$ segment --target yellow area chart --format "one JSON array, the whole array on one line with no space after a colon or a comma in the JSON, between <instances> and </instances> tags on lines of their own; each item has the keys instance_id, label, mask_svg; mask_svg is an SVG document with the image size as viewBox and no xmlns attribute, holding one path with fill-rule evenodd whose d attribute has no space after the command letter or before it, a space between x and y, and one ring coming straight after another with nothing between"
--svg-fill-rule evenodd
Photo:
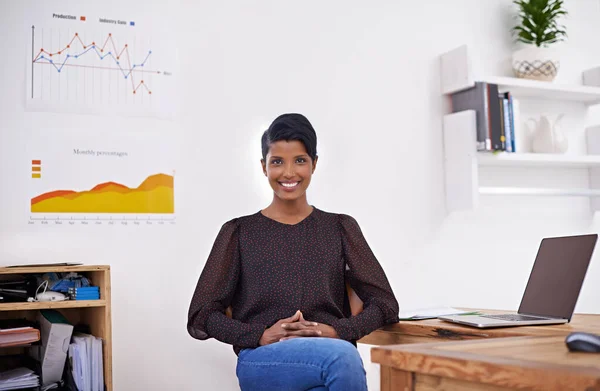
<instances>
[{"instance_id":1,"label":"yellow area chart","mask_svg":"<svg viewBox=\"0 0 600 391\"><path fill-rule=\"evenodd\" d=\"M136 188L130 188L121 184L113 182L102 183L87 191L57 190L39 195L31 199L31 213L119 213L152 214L165 214L174 213L174 177L166 174L156 174L148 177Z\"/></svg>"}]
</instances>

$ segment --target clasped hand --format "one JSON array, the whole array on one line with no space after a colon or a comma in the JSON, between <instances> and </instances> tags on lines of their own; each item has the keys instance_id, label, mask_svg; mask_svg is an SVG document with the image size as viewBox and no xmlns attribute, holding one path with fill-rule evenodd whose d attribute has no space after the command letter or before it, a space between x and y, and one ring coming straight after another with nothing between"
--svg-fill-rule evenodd
<instances>
[{"instance_id":1,"label":"clasped hand","mask_svg":"<svg viewBox=\"0 0 600 391\"><path fill-rule=\"evenodd\" d=\"M259 341L259 345L262 346L289 339L301 337L319 337L340 338L333 327L325 324L305 320L302 313L298 310L294 315L288 318L281 319L272 326L265 330Z\"/></svg>"}]
</instances>

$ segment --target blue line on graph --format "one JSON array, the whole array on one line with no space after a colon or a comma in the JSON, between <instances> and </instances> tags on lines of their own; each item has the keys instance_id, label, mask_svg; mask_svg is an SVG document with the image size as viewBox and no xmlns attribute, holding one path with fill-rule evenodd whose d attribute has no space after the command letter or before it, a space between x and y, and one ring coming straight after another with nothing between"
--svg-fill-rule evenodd
<instances>
[{"instance_id":1,"label":"blue line on graph","mask_svg":"<svg viewBox=\"0 0 600 391\"><path fill-rule=\"evenodd\" d=\"M92 45L87 49L80 53L75 55L67 54L64 60L58 67L54 61L42 55L33 62L44 62L52 64L59 74L68 60L72 58L77 59L81 56L85 54L93 49L101 60L109 56L110 56L121 71L124 77L127 78L132 72L136 67L143 67L152 53L150 50L142 63L138 64L133 64L131 69L126 73L124 69L120 65L120 63L110 51L105 55L101 55L96 46L97 45Z\"/></svg>"}]
</instances>

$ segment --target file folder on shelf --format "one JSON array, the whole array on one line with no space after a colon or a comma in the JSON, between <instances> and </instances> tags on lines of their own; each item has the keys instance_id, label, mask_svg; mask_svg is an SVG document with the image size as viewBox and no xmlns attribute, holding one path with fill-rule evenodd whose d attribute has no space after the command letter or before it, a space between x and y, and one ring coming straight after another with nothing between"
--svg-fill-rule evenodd
<instances>
[{"instance_id":1,"label":"file folder on shelf","mask_svg":"<svg viewBox=\"0 0 600 391\"><path fill-rule=\"evenodd\" d=\"M85 391L104 391L104 386L102 344L102 339L89 334L75 333L72 339L73 342L69 345L69 357L73 378L78 390Z\"/></svg>"},{"instance_id":2,"label":"file folder on shelf","mask_svg":"<svg viewBox=\"0 0 600 391\"><path fill-rule=\"evenodd\" d=\"M40 340L40 332L38 329L31 327L21 327L23 328L5 329L0 329L0 347L9 347L14 346L27 345L36 342Z\"/></svg>"},{"instance_id":3,"label":"file folder on shelf","mask_svg":"<svg viewBox=\"0 0 600 391\"><path fill-rule=\"evenodd\" d=\"M5 319L0 321L0 347L6 347L28 345L40 340L40 332L37 325L33 322L25 319Z\"/></svg>"}]
</instances>

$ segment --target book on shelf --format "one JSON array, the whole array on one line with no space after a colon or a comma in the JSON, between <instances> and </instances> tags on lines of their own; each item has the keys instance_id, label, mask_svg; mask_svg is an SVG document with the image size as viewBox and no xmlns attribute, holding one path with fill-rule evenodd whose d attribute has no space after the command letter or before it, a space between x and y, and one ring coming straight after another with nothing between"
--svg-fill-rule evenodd
<instances>
[{"instance_id":1,"label":"book on shelf","mask_svg":"<svg viewBox=\"0 0 600 391\"><path fill-rule=\"evenodd\" d=\"M452 113L473 109L476 113L476 151L497 151L516 152L518 147L515 132L515 124L518 120L518 114L514 108L514 99L509 91L499 93L498 84L483 82L476 82L474 87L451 94Z\"/></svg>"},{"instance_id":2,"label":"book on shelf","mask_svg":"<svg viewBox=\"0 0 600 391\"><path fill-rule=\"evenodd\" d=\"M516 144L515 139L514 113L513 98L512 94L509 92L505 92L503 99L503 107L505 115L505 131L507 135L506 140L506 152L515 152L515 148Z\"/></svg>"}]
</instances>

